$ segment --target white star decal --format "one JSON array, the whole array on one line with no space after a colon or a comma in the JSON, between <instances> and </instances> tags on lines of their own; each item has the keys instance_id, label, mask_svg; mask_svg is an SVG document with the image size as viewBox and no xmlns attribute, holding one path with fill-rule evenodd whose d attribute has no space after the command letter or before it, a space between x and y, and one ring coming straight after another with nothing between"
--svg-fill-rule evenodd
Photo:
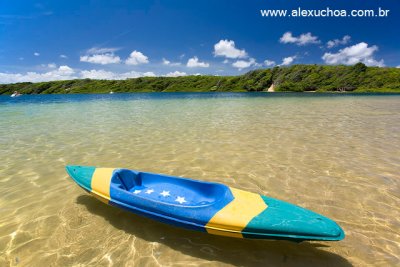
<instances>
[{"instance_id":1,"label":"white star decal","mask_svg":"<svg viewBox=\"0 0 400 267\"><path fill-rule=\"evenodd\" d=\"M186 202L187 202L184 197L182 197L178 196L175 200L175 201L180 203L181 204L185 203Z\"/></svg>"},{"instance_id":2,"label":"white star decal","mask_svg":"<svg viewBox=\"0 0 400 267\"><path fill-rule=\"evenodd\" d=\"M147 189L145 193L147 194L150 194L154 192L154 190L153 189L149 189L148 190Z\"/></svg>"},{"instance_id":3,"label":"white star decal","mask_svg":"<svg viewBox=\"0 0 400 267\"><path fill-rule=\"evenodd\" d=\"M132 193L136 194L139 194L142 190L136 190Z\"/></svg>"},{"instance_id":4,"label":"white star decal","mask_svg":"<svg viewBox=\"0 0 400 267\"><path fill-rule=\"evenodd\" d=\"M164 189L162 193L159 194L165 197L170 196L170 191L166 191Z\"/></svg>"}]
</instances>

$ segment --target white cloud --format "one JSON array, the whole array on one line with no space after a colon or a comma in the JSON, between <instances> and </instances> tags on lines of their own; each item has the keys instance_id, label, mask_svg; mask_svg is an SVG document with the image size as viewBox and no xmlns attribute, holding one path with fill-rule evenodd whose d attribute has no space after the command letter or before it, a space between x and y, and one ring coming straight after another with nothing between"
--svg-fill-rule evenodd
<instances>
[{"instance_id":1,"label":"white cloud","mask_svg":"<svg viewBox=\"0 0 400 267\"><path fill-rule=\"evenodd\" d=\"M396 67L396 68L400 68L400 65Z\"/></svg>"},{"instance_id":2,"label":"white cloud","mask_svg":"<svg viewBox=\"0 0 400 267\"><path fill-rule=\"evenodd\" d=\"M149 62L148 57L146 56L142 53L138 51L134 50L135 51L131 52L130 56L126 59L125 64L130 65L134 65L145 64Z\"/></svg>"},{"instance_id":3,"label":"white cloud","mask_svg":"<svg viewBox=\"0 0 400 267\"><path fill-rule=\"evenodd\" d=\"M104 48L95 47L91 48L86 51L86 55L80 57L80 61L83 62L87 62L95 64L102 64L100 65L113 64L120 63L121 61L120 57L113 53L120 49L118 48ZM68 57L64 55L60 55L61 58L66 58Z\"/></svg>"},{"instance_id":4,"label":"white cloud","mask_svg":"<svg viewBox=\"0 0 400 267\"><path fill-rule=\"evenodd\" d=\"M283 58L281 65L282 66L286 66L292 64L296 58L296 56L291 56Z\"/></svg>"},{"instance_id":5,"label":"white cloud","mask_svg":"<svg viewBox=\"0 0 400 267\"><path fill-rule=\"evenodd\" d=\"M331 40L327 42L327 46L328 48L332 48L339 45L344 45L351 41L351 36L347 35L346 35L341 39L337 39Z\"/></svg>"},{"instance_id":6,"label":"white cloud","mask_svg":"<svg viewBox=\"0 0 400 267\"><path fill-rule=\"evenodd\" d=\"M105 53L103 54L97 54L81 56L80 59L81 62L87 62L91 63L104 65L109 64L113 64L118 63L121 61L120 57L115 55L112 53Z\"/></svg>"},{"instance_id":7,"label":"white cloud","mask_svg":"<svg viewBox=\"0 0 400 267\"><path fill-rule=\"evenodd\" d=\"M60 66L57 71L59 71L57 72L63 75L70 75L75 73L75 71L73 69L66 65L62 65L64 66Z\"/></svg>"},{"instance_id":8,"label":"white cloud","mask_svg":"<svg viewBox=\"0 0 400 267\"><path fill-rule=\"evenodd\" d=\"M46 72L45 73L29 72L23 74L19 73L0 73L0 83L6 83L29 82L38 82L56 80L66 80L79 78L75 74L74 70L68 66L64 65L65 66L61 66L57 69Z\"/></svg>"},{"instance_id":9,"label":"white cloud","mask_svg":"<svg viewBox=\"0 0 400 267\"><path fill-rule=\"evenodd\" d=\"M164 58L162 60L162 64L165 65L174 66L178 66L182 64L179 62L172 62Z\"/></svg>"},{"instance_id":10,"label":"white cloud","mask_svg":"<svg viewBox=\"0 0 400 267\"><path fill-rule=\"evenodd\" d=\"M59 80L82 79L82 78L97 79L117 80L130 78L147 77L156 77L155 73L151 72L139 72L133 71L122 73L117 73L109 71L101 70L83 70L78 72L74 70L68 66L65 65L53 70L43 73L32 72L22 73L0 73L0 83L32 82L37 82Z\"/></svg>"},{"instance_id":11,"label":"white cloud","mask_svg":"<svg viewBox=\"0 0 400 267\"><path fill-rule=\"evenodd\" d=\"M145 72L140 74L144 77L156 77L156 74L153 72Z\"/></svg>"},{"instance_id":12,"label":"white cloud","mask_svg":"<svg viewBox=\"0 0 400 267\"><path fill-rule=\"evenodd\" d=\"M214 45L214 55L217 56L223 56L225 57L234 59L239 58L243 58L247 57L247 53L244 49L240 50L235 47L235 42L232 40L220 40L219 42Z\"/></svg>"},{"instance_id":13,"label":"white cloud","mask_svg":"<svg viewBox=\"0 0 400 267\"><path fill-rule=\"evenodd\" d=\"M257 64L254 58L251 58L247 60L238 60L233 63L232 62L232 66L239 69L239 70L243 70L242 69L250 67Z\"/></svg>"},{"instance_id":14,"label":"white cloud","mask_svg":"<svg viewBox=\"0 0 400 267\"><path fill-rule=\"evenodd\" d=\"M277 65L276 64L276 62L271 60L265 60L264 63L265 66L270 67Z\"/></svg>"},{"instance_id":15,"label":"white cloud","mask_svg":"<svg viewBox=\"0 0 400 267\"><path fill-rule=\"evenodd\" d=\"M54 63L51 63L47 64L47 67L51 69L53 69L57 67L58 66Z\"/></svg>"},{"instance_id":16,"label":"white cloud","mask_svg":"<svg viewBox=\"0 0 400 267\"><path fill-rule=\"evenodd\" d=\"M164 65L169 65L171 62L168 60L164 58L163 57L162 61Z\"/></svg>"},{"instance_id":17,"label":"white cloud","mask_svg":"<svg viewBox=\"0 0 400 267\"><path fill-rule=\"evenodd\" d=\"M62 54L61 53L60 58L64 58L64 59L68 58L66 55Z\"/></svg>"},{"instance_id":18,"label":"white cloud","mask_svg":"<svg viewBox=\"0 0 400 267\"><path fill-rule=\"evenodd\" d=\"M81 71L81 76L82 78L95 79L115 79L116 76L114 72L107 71L103 70L85 70Z\"/></svg>"},{"instance_id":19,"label":"white cloud","mask_svg":"<svg viewBox=\"0 0 400 267\"><path fill-rule=\"evenodd\" d=\"M113 53L121 49L119 48L105 48L93 47L89 49L86 52L86 54L100 54L109 53Z\"/></svg>"},{"instance_id":20,"label":"white cloud","mask_svg":"<svg viewBox=\"0 0 400 267\"><path fill-rule=\"evenodd\" d=\"M287 32L283 34L279 41L282 43L293 43L297 45L302 46L309 44L316 44L320 43L317 36L313 36L310 32L303 34L302 34L298 37L293 36L291 32Z\"/></svg>"},{"instance_id":21,"label":"white cloud","mask_svg":"<svg viewBox=\"0 0 400 267\"><path fill-rule=\"evenodd\" d=\"M336 53L325 53L322 58L325 62L325 63L333 65L338 64L352 65L361 62L369 66L377 66L381 67L385 65L383 60L377 61L374 57L374 53L378 50L378 46L374 45L375 46L368 46L368 43L362 42L355 45L341 49Z\"/></svg>"},{"instance_id":22,"label":"white cloud","mask_svg":"<svg viewBox=\"0 0 400 267\"><path fill-rule=\"evenodd\" d=\"M34 52L33 55L36 56L40 56L40 53L36 52Z\"/></svg>"},{"instance_id":23,"label":"white cloud","mask_svg":"<svg viewBox=\"0 0 400 267\"><path fill-rule=\"evenodd\" d=\"M199 61L198 57L194 56L194 57L189 59L187 63L187 67L193 68L197 67L201 67L205 68L209 67L209 63Z\"/></svg>"},{"instance_id":24,"label":"white cloud","mask_svg":"<svg viewBox=\"0 0 400 267\"><path fill-rule=\"evenodd\" d=\"M116 80L131 78L146 77L152 77L157 76L152 72L139 72L133 71L122 73L117 73L109 71L101 70L84 70L80 72L81 78L97 79Z\"/></svg>"},{"instance_id":25,"label":"white cloud","mask_svg":"<svg viewBox=\"0 0 400 267\"><path fill-rule=\"evenodd\" d=\"M166 74L165 76L168 77L173 77L186 76L187 74L188 73L177 71L173 72L171 72Z\"/></svg>"},{"instance_id":26,"label":"white cloud","mask_svg":"<svg viewBox=\"0 0 400 267\"><path fill-rule=\"evenodd\" d=\"M227 59L226 59L221 63L225 64L229 64L227 63L231 62Z\"/></svg>"}]
</instances>

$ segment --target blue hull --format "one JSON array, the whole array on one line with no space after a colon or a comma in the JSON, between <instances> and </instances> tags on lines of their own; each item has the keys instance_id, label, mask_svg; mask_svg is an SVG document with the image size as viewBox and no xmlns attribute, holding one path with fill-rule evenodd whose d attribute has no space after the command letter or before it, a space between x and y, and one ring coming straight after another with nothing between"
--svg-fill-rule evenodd
<instances>
[{"instance_id":1,"label":"blue hull","mask_svg":"<svg viewBox=\"0 0 400 267\"><path fill-rule=\"evenodd\" d=\"M67 166L66 170L78 185L105 203L166 223L176 226L212 234L242 238L275 239L310 240L337 241L343 239L345 235L343 231L337 223L330 219L311 211L289 203L268 197L234 188L221 184L124 169L86 167L82 166Z\"/></svg>"}]
</instances>

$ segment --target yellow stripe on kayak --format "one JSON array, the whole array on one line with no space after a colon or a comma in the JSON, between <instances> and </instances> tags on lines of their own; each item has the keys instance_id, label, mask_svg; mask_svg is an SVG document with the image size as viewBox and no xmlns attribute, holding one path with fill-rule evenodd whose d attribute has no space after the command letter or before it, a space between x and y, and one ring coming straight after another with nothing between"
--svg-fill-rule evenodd
<instances>
[{"instance_id":1,"label":"yellow stripe on kayak","mask_svg":"<svg viewBox=\"0 0 400 267\"><path fill-rule=\"evenodd\" d=\"M267 206L259 194L249 192L233 188L230 189L234 197L232 201L214 215L210 220L205 227L208 233L212 234L235 237L243 238L241 232L254 217L258 215L267 208Z\"/></svg>"},{"instance_id":2,"label":"yellow stripe on kayak","mask_svg":"<svg viewBox=\"0 0 400 267\"><path fill-rule=\"evenodd\" d=\"M107 202L107 204L110 199L110 186L112 174L115 169L113 168L96 168L93 174L91 182L92 193L99 199L103 198L102 202Z\"/></svg>"}]
</instances>

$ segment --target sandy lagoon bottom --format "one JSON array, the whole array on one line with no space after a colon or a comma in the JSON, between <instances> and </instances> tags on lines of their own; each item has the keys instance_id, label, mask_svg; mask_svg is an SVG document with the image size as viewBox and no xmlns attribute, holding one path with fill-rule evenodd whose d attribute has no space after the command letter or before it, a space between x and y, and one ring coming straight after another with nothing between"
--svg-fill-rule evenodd
<instances>
[{"instance_id":1,"label":"sandy lagoon bottom","mask_svg":"<svg viewBox=\"0 0 400 267\"><path fill-rule=\"evenodd\" d=\"M284 94L115 94L105 95L23 96L17 99L0 96L0 266L66 266L73 265L112 266L232 266L398 266L400 262L400 96ZM65 164L76 164L109 167L123 167L219 182L242 189L264 194L303 206L336 220L345 229L346 239L337 243L321 242L306 242L299 244L283 241L244 240L215 236L179 229L143 218L104 204L86 194L69 178L64 170Z\"/></svg>"}]
</instances>

